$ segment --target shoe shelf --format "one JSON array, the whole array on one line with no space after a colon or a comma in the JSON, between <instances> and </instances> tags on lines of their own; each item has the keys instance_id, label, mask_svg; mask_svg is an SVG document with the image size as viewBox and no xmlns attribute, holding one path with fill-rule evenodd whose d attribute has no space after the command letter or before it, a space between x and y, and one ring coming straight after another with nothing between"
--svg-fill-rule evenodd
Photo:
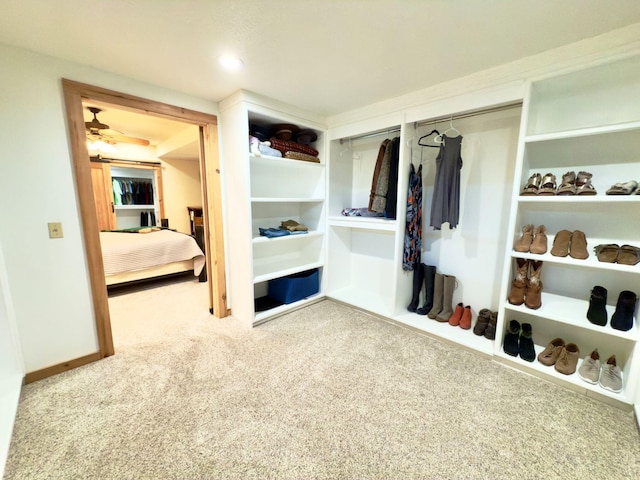
<instances>
[{"instance_id":1,"label":"shoe shelf","mask_svg":"<svg viewBox=\"0 0 640 480\"><path fill-rule=\"evenodd\" d=\"M536 360L530 362L523 360L519 357L513 357L501 351L494 354L506 363L531 372L549 380L566 386L567 383L576 388L587 391L629 404L633 402L632 395L626 391L627 378L624 371L622 376L623 384L623 390L620 392L615 392L605 389L598 384L592 384L581 379L577 373L584 360L585 356L589 356L590 352L580 352L581 357L577 364L575 373L568 375L561 374L555 370L554 366L546 366ZM543 351L545 347L537 344L534 346L536 357Z\"/></svg>"},{"instance_id":2,"label":"shoe shelf","mask_svg":"<svg viewBox=\"0 0 640 480\"><path fill-rule=\"evenodd\" d=\"M593 324L587 319L586 314L589 307L589 301L546 292L541 293L542 305L539 309L531 309L524 305L513 305L506 302L504 306L505 310L526 314L534 317L543 318L552 321L614 337L636 342L640 339L640 330L634 316L634 326L628 331L624 331L613 329L609 324L611 318L615 310L615 306L607 304L606 308L609 320L606 326L600 326Z\"/></svg>"},{"instance_id":3,"label":"shoe shelf","mask_svg":"<svg viewBox=\"0 0 640 480\"><path fill-rule=\"evenodd\" d=\"M396 230L397 226L396 220L390 220L383 218L367 217L328 216L328 224L332 226L352 228L357 228L371 230L389 231L392 232Z\"/></svg>"},{"instance_id":4,"label":"shoe shelf","mask_svg":"<svg viewBox=\"0 0 640 480\"><path fill-rule=\"evenodd\" d=\"M551 263L576 267L596 269L607 271L623 273L635 273L640 274L640 263L636 265L626 265L615 263L600 262L591 248L592 243L590 240L589 244L590 256L586 259L575 259L569 256L565 257L559 257L551 255L549 251L544 254L535 254L512 251L511 258L522 258L537 261L542 261L546 263ZM593 242L594 246L603 243L615 243L609 240L609 241L597 243ZM549 243L550 247L553 243ZM639 247L640 242L637 242Z\"/></svg>"},{"instance_id":5,"label":"shoe shelf","mask_svg":"<svg viewBox=\"0 0 640 480\"><path fill-rule=\"evenodd\" d=\"M524 137L524 142L528 144L539 142L570 141L579 138L581 142L590 141L582 137L597 137L603 135L612 135L618 138L623 138L630 134L637 137L640 127L640 121L632 121L609 125L605 125L546 133L532 134ZM563 146L557 145L553 147L557 150ZM597 138L599 144L602 144L602 139Z\"/></svg>"},{"instance_id":6,"label":"shoe shelf","mask_svg":"<svg viewBox=\"0 0 640 480\"><path fill-rule=\"evenodd\" d=\"M396 321L412 328L426 333L437 338L452 342L460 346L488 355L492 355L494 341L473 333L473 326L475 326L476 317L474 314L474 322L471 329L465 330L459 327L450 325L448 322L441 322L431 319L426 316L418 315L414 313L408 312L391 317Z\"/></svg>"}]
</instances>

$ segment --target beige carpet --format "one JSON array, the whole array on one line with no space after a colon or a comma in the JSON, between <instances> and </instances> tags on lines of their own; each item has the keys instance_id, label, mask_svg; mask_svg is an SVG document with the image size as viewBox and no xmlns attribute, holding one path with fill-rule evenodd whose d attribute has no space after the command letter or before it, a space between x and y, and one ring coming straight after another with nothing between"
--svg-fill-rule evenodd
<instances>
[{"instance_id":1,"label":"beige carpet","mask_svg":"<svg viewBox=\"0 0 640 480\"><path fill-rule=\"evenodd\" d=\"M206 313L206 294L203 284L187 282L110 298L118 354L107 359L24 387L5 475L7 479L276 479L347 478L370 479L640 479L640 440L633 414L585 397L331 301L324 301L249 330L237 327L231 320L215 320Z\"/></svg>"}]
</instances>

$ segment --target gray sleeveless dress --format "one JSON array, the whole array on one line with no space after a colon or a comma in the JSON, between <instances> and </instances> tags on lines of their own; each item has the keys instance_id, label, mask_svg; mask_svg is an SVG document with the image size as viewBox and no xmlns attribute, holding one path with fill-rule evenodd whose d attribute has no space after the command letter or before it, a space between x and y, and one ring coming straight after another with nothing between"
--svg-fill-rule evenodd
<instances>
[{"instance_id":1,"label":"gray sleeveless dress","mask_svg":"<svg viewBox=\"0 0 640 480\"><path fill-rule=\"evenodd\" d=\"M463 162L461 156L461 150L462 136L451 138L443 135L444 144L441 145L439 153L436 159L436 173L434 189L431 207L431 211L430 226L439 231L443 223L448 222L451 229L456 228L458 224L459 216L460 182L460 173Z\"/></svg>"}]
</instances>

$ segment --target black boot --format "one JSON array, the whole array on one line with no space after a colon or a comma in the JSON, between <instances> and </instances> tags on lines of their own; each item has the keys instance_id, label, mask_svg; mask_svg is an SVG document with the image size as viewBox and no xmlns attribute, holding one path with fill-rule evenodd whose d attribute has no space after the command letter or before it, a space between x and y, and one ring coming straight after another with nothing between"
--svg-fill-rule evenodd
<instances>
[{"instance_id":1,"label":"black boot","mask_svg":"<svg viewBox=\"0 0 640 480\"><path fill-rule=\"evenodd\" d=\"M416 312L417 306L418 308L420 294L422 287L424 276L423 264L419 263L414 265L413 286L413 293L411 302L407 308L408 311L412 312Z\"/></svg>"},{"instance_id":2,"label":"black boot","mask_svg":"<svg viewBox=\"0 0 640 480\"><path fill-rule=\"evenodd\" d=\"M422 307L419 308L415 311L420 315L427 315L433 306L434 294L434 283L436 271L436 266L421 264L424 272L425 296L425 301Z\"/></svg>"},{"instance_id":3,"label":"black boot","mask_svg":"<svg viewBox=\"0 0 640 480\"><path fill-rule=\"evenodd\" d=\"M594 286L591 292L589 305L587 313L587 317L590 322L596 325L603 326L607 325L607 313L606 309L607 295L607 291L604 287L598 286Z\"/></svg>"},{"instance_id":4,"label":"black boot","mask_svg":"<svg viewBox=\"0 0 640 480\"><path fill-rule=\"evenodd\" d=\"M619 296L616 308L611 320L611 327L618 330L627 331L633 327L633 316L637 300L637 297L635 293L630 291L622 291Z\"/></svg>"}]
</instances>

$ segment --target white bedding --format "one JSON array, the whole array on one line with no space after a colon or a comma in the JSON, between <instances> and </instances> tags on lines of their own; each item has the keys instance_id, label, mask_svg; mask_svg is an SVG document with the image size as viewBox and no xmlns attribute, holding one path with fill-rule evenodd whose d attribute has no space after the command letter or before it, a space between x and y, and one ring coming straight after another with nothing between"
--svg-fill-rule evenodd
<instances>
[{"instance_id":1,"label":"white bedding","mask_svg":"<svg viewBox=\"0 0 640 480\"><path fill-rule=\"evenodd\" d=\"M145 269L179 261L192 260L193 264L194 275L198 276L204 267L205 257L194 238L188 235L168 230L161 230L143 233L100 232L100 236L104 267L106 276Z\"/></svg>"}]
</instances>

